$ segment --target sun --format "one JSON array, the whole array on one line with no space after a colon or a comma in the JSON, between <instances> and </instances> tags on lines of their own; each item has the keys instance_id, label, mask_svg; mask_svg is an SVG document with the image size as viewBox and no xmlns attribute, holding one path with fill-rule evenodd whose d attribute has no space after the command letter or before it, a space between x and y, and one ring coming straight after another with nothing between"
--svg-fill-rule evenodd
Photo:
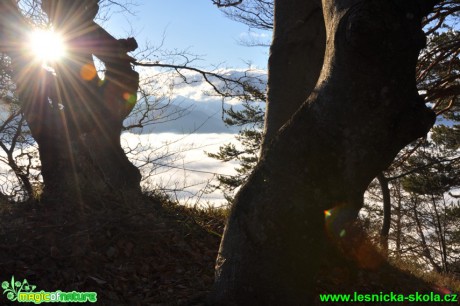
<instances>
[{"instance_id":1,"label":"sun","mask_svg":"<svg viewBox=\"0 0 460 306\"><path fill-rule=\"evenodd\" d=\"M65 56L66 50L64 42L61 36L57 33L52 30L34 30L30 35L30 41L29 39L31 55L37 60L44 63L51 63L55 62L59 60Z\"/></svg>"}]
</instances>

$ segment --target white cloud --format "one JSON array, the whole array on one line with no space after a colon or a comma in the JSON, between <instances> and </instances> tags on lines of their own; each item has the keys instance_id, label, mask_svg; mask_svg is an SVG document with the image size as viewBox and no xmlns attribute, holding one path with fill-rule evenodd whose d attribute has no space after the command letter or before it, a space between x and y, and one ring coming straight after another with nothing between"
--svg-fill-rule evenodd
<instances>
[{"instance_id":1,"label":"white cloud","mask_svg":"<svg viewBox=\"0 0 460 306\"><path fill-rule=\"evenodd\" d=\"M244 40L249 39L263 40L267 40L271 38L271 33L262 32L246 31L248 32L243 32L239 34L239 38Z\"/></svg>"},{"instance_id":2,"label":"white cloud","mask_svg":"<svg viewBox=\"0 0 460 306\"><path fill-rule=\"evenodd\" d=\"M184 97L191 99L200 104L213 103L217 101L221 102L221 96L213 90L213 88L203 77L200 73L184 69L180 71L182 75L179 75L173 71L165 72L161 72L157 69L150 68L140 70L143 86L146 90L152 94L158 96L162 95L174 99ZM267 88L267 71L251 67L248 68L226 69L216 69L210 72L220 75L226 78L244 82L248 82L253 86L263 91ZM208 75L207 78L217 88L223 91L228 90L224 81L216 77ZM230 84L232 93L235 94L243 92L243 88L235 83ZM233 105L241 104L237 99L226 98L225 103Z\"/></svg>"},{"instance_id":3,"label":"white cloud","mask_svg":"<svg viewBox=\"0 0 460 306\"><path fill-rule=\"evenodd\" d=\"M143 70L142 75L144 80L142 88L153 96L147 98L150 104L158 101L157 112L153 111L148 117L151 124L155 118L164 117L169 113L178 114L178 112L186 116L172 116L178 119L149 127L142 132L173 132L190 131L205 124L198 132L203 133L230 133L236 131L226 127L222 121L223 110L232 107L236 110L242 109L242 101L235 98L229 98L223 99L213 91L212 86L206 82L200 74L192 71L180 71L187 82L175 72L166 72L160 73L158 69ZM229 78L247 82L263 91L267 88L267 72L263 70L238 68L240 69L219 69L214 72ZM135 115L126 121L126 125L132 124L136 119L143 118L145 105L139 102L134 111ZM221 89L225 87L224 81L210 75L209 79L216 87ZM236 84L232 84L232 93L243 92L243 88ZM264 102L256 102L262 109L266 106ZM172 104L167 108L163 108L166 103Z\"/></svg>"},{"instance_id":4,"label":"white cloud","mask_svg":"<svg viewBox=\"0 0 460 306\"><path fill-rule=\"evenodd\" d=\"M154 133L146 135L137 135L125 133L121 139L134 147L136 143L149 144L154 152L150 157L156 158L163 155L165 158L153 161L143 169L146 176L145 185L154 184L169 190L171 195L178 198L182 203L194 204L198 201L203 202L209 201L216 205L225 203L222 193L218 191L207 194L201 194L203 189L209 184L217 184L216 174L230 175L235 174L236 163L225 163L208 157L204 152L217 152L220 145L230 142L237 144L233 131L225 132L214 120L211 125L211 130L207 129L205 133L188 135L176 134L182 124L187 125L184 121L193 122L189 117L185 120L178 120L171 123L171 128L157 128L163 133L155 134L155 128L151 129ZM222 109L222 102L221 97L212 95L212 87L206 83L201 75L195 72L186 70L180 71L187 80L185 83L181 76L171 72L159 73L158 69L144 70L142 76L152 81L151 87L155 94L162 94L171 99L173 104L186 108L191 106L193 110L190 115L198 118L198 112L210 116L220 121L220 116ZM261 90L265 90L267 81L267 74L265 70L241 68L237 69L220 69L213 71L226 77L250 82ZM242 103L236 99L225 99L226 107L233 106L237 107ZM223 81L211 76L210 79L216 87L221 88L225 85ZM234 91L242 90L242 88L235 86ZM146 157L147 151L141 154ZM185 131L190 130L184 127Z\"/></svg>"},{"instance_id":5,"label":"white cloud","mask_svg":"<svg viewBox=\"0 0 460 306\"><path fill-rule=\"evenodd\" d=\"M142 135L137 135L125 132L122 136L122 143L134 149L139 142L146 148L150 145L152 150L139 153L135 158L129 156L135 164L139 165L149 157L151 161L142 168L144 178L143 185L149 187L158 186L166 190L173 198L177 198L181 203L189 205L212 203L214 205L219 206L226 203L221 192L217 191L207 194L203 194L204 189L211 184L217 184L216 175L235 175L235 163L222 162L208 157L204 152L217 152L220 145L230 142L237 143L233 134L195 134L185 135L169 133Z\"/></svg>"}]
</instances>

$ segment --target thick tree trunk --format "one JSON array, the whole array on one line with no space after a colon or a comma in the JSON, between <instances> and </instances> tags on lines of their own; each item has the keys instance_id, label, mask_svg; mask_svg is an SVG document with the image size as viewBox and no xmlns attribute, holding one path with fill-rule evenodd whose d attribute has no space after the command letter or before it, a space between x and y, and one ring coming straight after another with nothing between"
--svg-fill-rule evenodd
<instances>
[{"instance_id":1,"label":"thick tree trunk","mask_svg":"<svg viewBox=\"0 0 460 306\"><path fill-rule=\"evenodd\" d=\"M275 0L275 22L273 41L270 50L268 88L264 140L262 146L262 152L274 137L279 130L292 116L306 100L315 86L321 71L324 56L326 36L320 0L307 1L301 0Z\"/></svg>"},{"instance_id":2,"label":"thick tree trunk","mask_svg":"<svg viewBox=\"0 0 460 306\"><path fill-rule=\"evenodd\" d=\"M66 39L67 51L66 58L53 65L54 73L47 71L27 53L27 32L31 30L20 14L15 1L2 1L1 9L4 46L1 50L10 56L13 66L13 76L22 105L22 109L32 134L39 146L43 180L45 185L44 196L55 200L70 199L80 200L89 196L140 191L140 172L127 158L120 144L120 137L123 121L135 104L139 80L138 74L131 67L132 58L125 54L137 47L134 39L117 40L92 21L98 9L98 0L73 1L69 0L43 0L43 8L50 18L56 30ZM100 80L93 62L94 54L107 66L104 80Z\"/></svg>"},{"instance_id":3,"label":"thick tree trunk","mask_svg":"<svg viewBox=\"0 0 460 306\"><path fill-rule=\"evenodd\" d=\"M254 172L236 197L224 234L216 264L216 283L210 298L211 305L311 305L313 285L320 260L325 255L322 251L326 237L324 211L327 217L328 233L333 236L343 235L346 223L356 217L362 205L363 194L370 182L389 165L399 150L412 141L427 134L436 117L425 105L415 86L415 67L419 51L424 46L425 38L421 28L421 18L428 12L427 1L387 0L323 0L323 11L327 32L326 54L321 75L314 92L293 117L281 130L267 148Z\"/></svg>"}]
</instances>

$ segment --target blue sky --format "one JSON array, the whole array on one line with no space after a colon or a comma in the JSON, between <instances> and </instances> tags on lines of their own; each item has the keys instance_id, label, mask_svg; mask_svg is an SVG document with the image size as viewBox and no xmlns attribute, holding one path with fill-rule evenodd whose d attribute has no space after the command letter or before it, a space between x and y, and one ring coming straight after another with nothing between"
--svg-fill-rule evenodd
<instances>
[{"instance_id":1,"label":"blue sky","mask_svg":"<svg viewBox=\"0 0 460 306\"><path fill-rule=\"evenodd\" d=\"M141 45L148 41L154 45L158 45L161 41L163 33L167 33L163 48L171 50L177 49L182 50L187 48L189 52L200 55L203 60L199 65L203 67L210 65L223 64L223 67L246 67L245 62L249 61L259 68L266 68L268 53L268 48L256 47L247 47L239 45L237 40L248 33L248 27L228 19L212 4L211 0L136 0L139 5L133 8L135 15L115 14L105 25L109 31L119 37L123 37L133 32ZM263 33L269 37L271 33Z\"/></svg>"}]
</instances>

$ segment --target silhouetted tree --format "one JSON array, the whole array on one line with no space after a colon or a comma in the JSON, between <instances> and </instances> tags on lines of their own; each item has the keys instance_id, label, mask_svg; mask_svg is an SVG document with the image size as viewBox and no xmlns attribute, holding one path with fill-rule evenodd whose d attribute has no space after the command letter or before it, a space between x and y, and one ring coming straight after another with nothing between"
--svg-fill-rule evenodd
<instances>
[{"instance_id":1,"label":"silhouetted tree","mask_svg":"<svg viewBox=\"0 0 460 306\"><path fill-rule=\"evenodd\" d=\"M15 0L7 0L0 3L2 45L0 50L9 56L12 64L12 78L15 83L22 111L34 138L38 142L44 185L44 195L52 199L80 199L90 195L112 193L110 194L138 193L140 189L139 184L141 177L138 169L129 162L120 144L120 136L123 121L135 105L139 80L138 73L133 70L131 64L135 60L126 54L138 48L134 38L117 40L93 21L99 9L98 0L71 1L67 0L42 0L42 6L56 30L65 38L68 53L66 58L52 65L53 72L46 71L40 63L31 59L24 51L28 33L33 29L20 13ZM102 61L106 70L104 79L99 79L93 60L93 55Z\"/></svg>"},{"instance_id":2,"label":"silhouetted tree","mask_svg":"<svg viewBox=\"0 0 460 306\"><path fill-rule=\"evenodd\" d=\"M280 106L300 105L294 115L290 112L288 122L279 120L284 127L267 134L261 160L247 182L237 195L225 230L216 265L216 282L211 298L213 305L247 305L254 304L277 305L309 305L312 299L311 295L321 258L325 256L323 248L326 238L324 212L329 216L327 222L333 236L343 232L348 221L354 220L362 206L364 192L371 181L390 164L398 152L410 142L425 135L434 123L435 115L425 105L416 88L415 69L419 52L425 45L425 36L422 30L422 19L429 13L436 1L378 0L322 1L322 7L318 1L299 1L275 1L275 31L269 66L269 86L268 109L277 103L281 117L289 112ZM309 62L321 48L325 48L324 63L317 83L314 67L307 72ZM291 83L287 83L285 78L301 80L298 87ZM267 116L267 126L276 127L275 121ZM327 39L319 34L325 23ZM305 46L317 46L310 52L305 52ZM311 93L304 89L312 82Z\"/></svg>"}]
</instances>

